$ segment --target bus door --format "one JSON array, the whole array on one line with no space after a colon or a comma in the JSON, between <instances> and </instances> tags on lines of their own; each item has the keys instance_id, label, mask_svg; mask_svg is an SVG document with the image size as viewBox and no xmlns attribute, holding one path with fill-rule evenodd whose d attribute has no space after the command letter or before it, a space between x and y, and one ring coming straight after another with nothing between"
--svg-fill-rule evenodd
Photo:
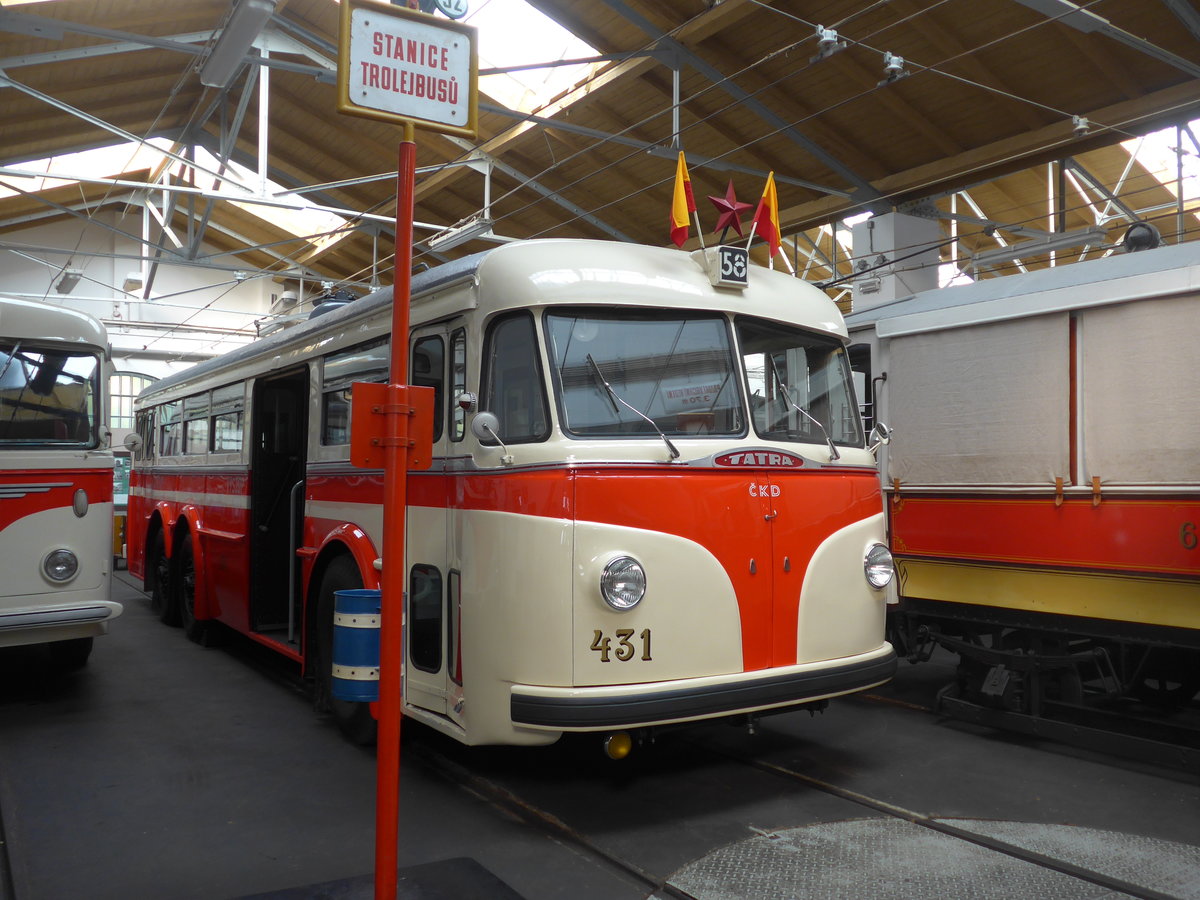
<instances>
[{"instance_id":1,"label":"bus door","mask_svg":"<svg viewBox=\"0 0 1200 900\"><path fill-rule=\"evenodd\" d=\"M448 324L422 328L414 332L410 349L410 384L435 389L434 462L429 470L408 473L408 603L405 616L407 651L404 700L410 704L456 719L456 688L462 677L457 671L457 573L453 531L452 492L449 479L456 447L461 447L466 413L451 400L465 389L465 332L461 325Z\"/></svg>"},{"instance_id":2,"label":"bus door","mask_svg":"<svg viewBox=\"0 0 1200 900\"><path fill-rule=\"evenodd\" d=\"M252 400L253 445L251 450L250 629L300 650L300 568L296 553L302 534L309 398L309 375L306 366L259 380L254 384Z\"/></svg>"}]
</instances>

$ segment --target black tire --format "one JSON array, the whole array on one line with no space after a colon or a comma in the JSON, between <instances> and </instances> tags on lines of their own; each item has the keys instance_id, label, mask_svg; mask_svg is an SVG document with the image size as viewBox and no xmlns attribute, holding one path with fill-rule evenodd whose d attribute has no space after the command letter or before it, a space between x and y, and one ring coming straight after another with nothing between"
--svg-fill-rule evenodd
<instances>
[{"instance_id":1,"label":"black tire","mask_svg":"<svg viewBox=\"0 0 1200 900\"><path fill-rule=\"evenodd\" d=\"M203 646L212 646L214 642L215 623L209 620L197 620L195 612L195 558L191 535L187 535L180 541L176 555L175 586L175 607L178 611L180 623L188 639Z\"/></svg>"},{"instance_id":2,"label":"black tire","mask_svg":"<svg viewBox=\"0 0 1200 900\"><path fill-rule=\"evenodd\" d=\"M172 588L170 559L166 555L164 537L162 531L157 531L149 547L146 563L149 580L150 609L165 625L176 626L180 624L178 608L175 604Z\"/></svg>"},{"instance_id":3,"label":"black tire","mask_svg":"<svg viewBox=\"0 0 1200 900\"><path fill-rule=\"evenodd\" d=\"M64 671L74 671L85 666L93 648L93 637L88 637L52 642L45 646L51 663L54 667Z\"/></svg>"},{"instance_id":4,"label":"black tire","mask_svg":"<svg viewBox=\"0 0 1200 900\"><path fill-rule=\"evenodd\" d=\"M368 703L339 700L332 695L333 626L335 591L362 588L362 580L355 561L350 556L339 556L330 562L320 582L316 598L316 620L310 658L314 689L314 702L318 712L329 713L344 736L353 743L362 746L374 745L377 735L377 722L371 714Z\"/></svg>"}]
</instances>

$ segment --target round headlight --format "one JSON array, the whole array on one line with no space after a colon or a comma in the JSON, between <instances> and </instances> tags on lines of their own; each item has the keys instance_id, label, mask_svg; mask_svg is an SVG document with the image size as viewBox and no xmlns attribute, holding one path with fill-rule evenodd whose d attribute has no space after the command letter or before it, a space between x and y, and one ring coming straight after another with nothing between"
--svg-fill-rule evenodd
<instances>
[{"instance_id":1,"label":"round headlight","mask_svg":"<svg viewBox=\"0 0 1200 900\"><path fill-rule=\"evenodd\" d=\"M871 547L866 556L864 563L865 576L872 587L880 589L888 585L894 576L894 561L891 553L887 547L881 544L876 544Z\"/></svg>"},{"instance_id":2,"label":"round headlight","mask_svg":"<svg viewBox=\"0 0 1200 900\"><path fill-rule=\"evenodd\" d=\"M58 549L48 554L43 563L43 570L48 578L56 582L66 582L75 576L78 570L78 559L72 551L65 549Z\"/></svg>"},{"instance_id":3,"label":"round headlight","mask_svg":"<svg viewBox=\"0 0 1200 900\"><path fill-rule=\"evenodd\" d=\"M628 610L637 605L643 598L646 588L646 575L641 565L634 558L622 556L611 560L604 568L600 581L601 594L606 602L615 610Z\"/></svg>"}]
</instances>

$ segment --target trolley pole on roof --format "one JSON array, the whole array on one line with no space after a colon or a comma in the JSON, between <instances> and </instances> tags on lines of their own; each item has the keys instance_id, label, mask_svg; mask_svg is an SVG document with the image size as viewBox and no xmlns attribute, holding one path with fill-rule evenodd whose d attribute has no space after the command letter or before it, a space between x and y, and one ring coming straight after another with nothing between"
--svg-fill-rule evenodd
<instances>
[{"instance_id":1,"label":"trolley pole on roof","mask_svg":"<svg viewBox=\"0 0 1200 900\"><path fill-rule=\"evenodd\" d=\"M404 627L407 572L406 557L407 470L431 464L434 406L432 388L415 388L407 385L416 154L414 130L420 128L475 139L477 126L477 57L475 28L374 0L342 0L338 78L338 112L395 122L404 128L398 152L395 262L389 384L353 386L351 457L356 466L384 468L383 561L377 759L375 900L396 900L398 880L399 792Z\"/></svg>"}]
</instances>

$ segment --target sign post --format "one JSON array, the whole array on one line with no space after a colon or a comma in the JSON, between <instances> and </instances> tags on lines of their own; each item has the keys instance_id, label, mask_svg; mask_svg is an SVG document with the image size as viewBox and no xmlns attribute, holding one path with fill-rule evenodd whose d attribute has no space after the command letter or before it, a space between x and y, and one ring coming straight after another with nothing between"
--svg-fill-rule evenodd
<instances>
[{"instance_id":1,"label":"sign post","mask_svg":"<svg viewBox=\"0 0 1200 900\"><path fill-rule=\"evenodd\" d=\"M477 64L476 33L473 27L374 0L342 0L337 111L401 124L404 136L399 144L390 374L384 401L370 406L369 393L354 393L353 422L372 421L373 442L382 449L385 472L379 714L377 761L375 900L396 900L398 872L400 736L402 715L403 625L406 590L405 537L411 418L423 404L407 384L416 152L415 128L475 138L477 118Z\"/></svg>"}]
</instances>

